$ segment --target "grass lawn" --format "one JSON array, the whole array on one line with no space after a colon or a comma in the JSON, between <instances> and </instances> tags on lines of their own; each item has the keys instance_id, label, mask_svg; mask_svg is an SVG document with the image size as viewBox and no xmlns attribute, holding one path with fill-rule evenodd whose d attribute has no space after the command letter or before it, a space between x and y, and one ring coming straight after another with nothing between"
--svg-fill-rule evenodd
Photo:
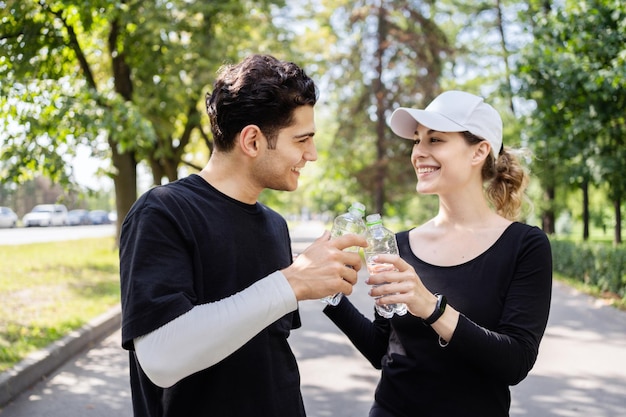
<instances>
[{"instance_id":1,"label":"grass lawn","mask_svg":"<svg viewBox=\"0 0 626 417\"><path fill-rule=\"evenodd\" d=\"M0 372L7 370L31 352L46 346L78 328L119 303L119 270L118 253L112 237L69 241L10 246L0 246Z\"/></svg>"}]
</instances>

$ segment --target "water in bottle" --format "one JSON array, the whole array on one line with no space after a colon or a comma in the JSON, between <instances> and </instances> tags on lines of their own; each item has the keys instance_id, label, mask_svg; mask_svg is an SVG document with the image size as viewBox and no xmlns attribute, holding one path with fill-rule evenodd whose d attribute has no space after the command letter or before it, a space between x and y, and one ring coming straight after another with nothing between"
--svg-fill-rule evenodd
<instances>
[{"instance_id":1,"label":"water in bottle","mask_svg":"<svg viewBox=\"0 0 626 417\"><path fill-rule=\"evenodd\" d=\"M367 268L370 275L396 269L391 263L379 263L374 261L376 256L382 254L399 254L398 248L394 232L384 227L382 221L380 214L372 214L366 217L366 238L368 245L364 250ZM407 314L407 306L403 303L396 303L398 304L375 305L376 310L383 318L390 318L395 314L401 316Z\"/></svg>"},{"instance_id":2,"label":"water in bottle","mask_svg":"<svg viewBox=\"0 0 626 417\"><path fill-rule=\"evenodd\" d=\"M364 235L366 227L363 218L365 211L365 206L358 202L354 202L350 207L347 212L338 216L334 219L331 231L331 239L346 234L355 234ZM336 306L340 301L343 296L342 292L326 297L321 300L329 305ZM359 246L355 246L344 249L347 251L358 252Z\"/></svg>"}]
</instances>

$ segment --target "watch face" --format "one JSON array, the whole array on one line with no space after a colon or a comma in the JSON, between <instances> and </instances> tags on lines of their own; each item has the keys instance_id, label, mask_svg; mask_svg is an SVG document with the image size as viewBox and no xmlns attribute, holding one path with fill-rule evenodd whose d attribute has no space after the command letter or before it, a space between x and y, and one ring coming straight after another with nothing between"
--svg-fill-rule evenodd
<instances>
[{"instance_id":1,"label":"watch face","mask_svg":"<svg viewBox=\"0 0 626 417\"><path fill-rule=\"evenodd\" d=\"M444 312L447 305L447 300L445 296L443 295L439 295L438 304L440 313L442 314Z\"/></svg>"}]
</instances>

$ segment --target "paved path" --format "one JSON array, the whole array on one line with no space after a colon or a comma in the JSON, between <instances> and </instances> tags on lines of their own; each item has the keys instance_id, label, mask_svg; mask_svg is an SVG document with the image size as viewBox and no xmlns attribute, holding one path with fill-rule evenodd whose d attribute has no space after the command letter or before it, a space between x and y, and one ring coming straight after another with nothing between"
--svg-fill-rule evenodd
<instances>
[{"instance_id":1,"label":"paved path","mask_svg":"<svg viewBox=\"0 0 626 417\"><path fill-rule=\"evenodd\" d=\"M559 283L555 283L551 317L536 365L527 379L512 389L513 402L510 416L539 417L549 416L626 417L626 314L606 306ZM303 327L293 332L290 341L299 362L302 378L302 389L309 417L366 417L369 409L377 379L377 373L322 313L322 304L317 301L300 302ZM126 353L119 346L120 332L116 332L100 343L71 360L47 379L28 390L0 412L1 417L131 417ZM361 279L350 299L366 312L373 307ZM319 228L297 229L295 232L317 236ZM295 251L301 250L302 243L295 242Z\"/></svg>"},{"instance_id":2,"label":"paved path","mask_svg":"<svg viewBox=\"0 0 626 417\"><path fill-rule=\"evenodd\" d=\"M0 246L52 242L101 237L114 236L116 231L115 225L110 224L104 225L65 226L41 227L27 227L29 228L20 227L9 229L0 229Z\"/></svg>"},{"instance_id":3,"label":"paved path","mask_svg":"<svg viewBox=\"0 0 626 417\"><path fill-rule=\"evenodd\" d=\"M626 313L604 305L594 298L579 293L564 284L555 281L551 311L547 330L541 345L537 363L527 378L518 386L513 388L513 399L512 416L555 416L626 417Z\"/></svg>"}]
</instances>

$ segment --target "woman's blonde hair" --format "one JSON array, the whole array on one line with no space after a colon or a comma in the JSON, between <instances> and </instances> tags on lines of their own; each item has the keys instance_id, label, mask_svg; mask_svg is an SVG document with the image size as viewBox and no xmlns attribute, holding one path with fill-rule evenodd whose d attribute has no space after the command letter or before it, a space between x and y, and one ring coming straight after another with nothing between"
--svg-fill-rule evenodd
<instances>
[{"instance_id":1,"label":"woman's blonde hair","mask_svg":"<svg viewBox=\"0 0 626 417\"><path fill-rule=\"evenodd\" d=\"M483 180L486 184L485 192L488 199L495 209L498 214L510 220L517 220L521 217L523 203L528 200L525 193L529 180L529 176L520 161L514 150L508 147L504 147L495 155L495 151L488 156L482 168L482 176ZM485 140L477 136L469 132L463 132L463 135L468 143L473 144Z\"/></svg>"}]
</instances>

